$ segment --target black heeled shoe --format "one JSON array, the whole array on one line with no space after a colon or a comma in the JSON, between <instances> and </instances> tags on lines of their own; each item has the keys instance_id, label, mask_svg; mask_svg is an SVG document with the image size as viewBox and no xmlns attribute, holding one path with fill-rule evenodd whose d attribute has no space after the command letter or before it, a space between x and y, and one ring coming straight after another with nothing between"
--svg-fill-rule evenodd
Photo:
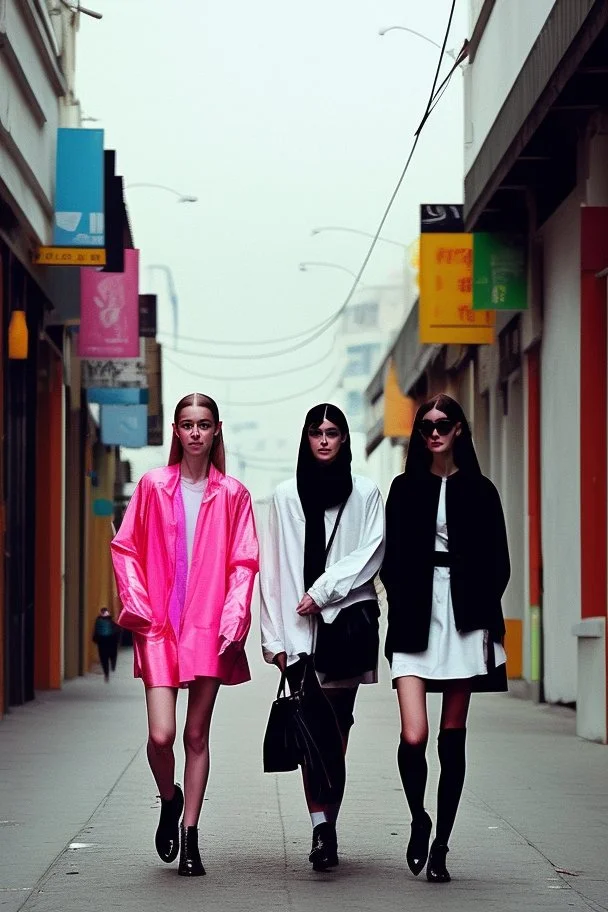
<instances>
[{"instance_id":1,"label":"black heeled shoe","mask_svg":"<svg viewBox=\"0 0 608 912\"><path fill-rule=\"evenodd\" d=\"M451 877L446 866L446 856L449 850L446 844L439 843L435 840L432 844L426 874L427 880L432 883L446 883L451 881Z\"/></svg>"},{"instance_id":2,"label":"black heeled shoe","mask_svg":"<svg viewBox=\"0 0 608 912\"><path fill-rule=\"evenodd\" d=\"M313 831L312 846L309 859L313 866L313 870L318 871L324 871L330 868L338 866L339 862L337 851L337 839L335 825L328 822L324 822L314 827Z\"/></svg>"},{"instance_id":3,"label":"black heeled shoe","mask_svg":"<svg viewBox=\"0 0 608 912\"><path fill-rule=\"evenodd\" d=\"M166 800L161 799L161 814L155 837L155 844L158 855L164 863L172 863L176 858L179 851L179 823L184 804L184 798L180 785L176 784L173 798Z\"/></svg>"},{"instance_id":4,"label":"black heeled shoe","mask_svg":"<svg viewBox=\"0 0 608 912\"><path fill-rule=\"evenodd\" d=\"M429 844L432 827L432 822L430 817L425 810L424 815L411 822L411 834L406 853L406 861L412 873L416 876L422 871L427 860L429 852Z\"/></svg>"},{"instance_id":5,"label":"black heeled shoe","mask_svg":"<svg viewBox=\"0 0 608 912\"><path fill-rule=\"evenodd\" d=\"M201 859L198 847L198 831L197 827L187 827L181 826L181 846L178 875L191 877L200 876L204 876L206 872Z\"/></svg>"}]
</instances>

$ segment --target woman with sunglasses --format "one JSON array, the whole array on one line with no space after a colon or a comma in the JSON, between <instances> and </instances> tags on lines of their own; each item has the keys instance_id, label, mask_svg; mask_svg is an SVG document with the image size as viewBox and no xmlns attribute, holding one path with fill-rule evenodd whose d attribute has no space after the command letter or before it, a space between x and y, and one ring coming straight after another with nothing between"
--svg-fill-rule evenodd
<instances>
[{"instance_id":1,"label":"woman with sunglasses","mask_svg":"<svg viewBox=\"0 0 608 912\"><path fill-rule=\"evenodd\" d=\"M161 811L155 839L156 851L164 863L172 863L180 852L178 875L191 877L205 874L198 846L198 824L209 773L209 731L219 685L237 685L250 679L244 646L250 625L250 608L258 561L258 547L250 495L240 482L225 474L225 451L218 407L214 400L198 392L182 398L175 408L172 441L168 466L148 471L139 482L131 498L119 530L110 546L122 609L117 623L133 633L135 675L144 681L148 722L147 758L161 797ZM176 704L179 687L189 690L183 739L185 751L184 792L175 781Z\"/></svg>"},{"instance_id":2,"label":"woman with sunglasses","mask_svg":"<svg viewBox=\"0 0 608 912\"><path fill-rule=\"evenodd\" d=\"M507 690L501 599L509 579L510 565L504 518L499 496L492 482L481 473L468 424L460 404L442 393L420 407L415 417L404 473L393 480L387 503L386 553L380 574L389 600L386 652L399 702L401 725L398 766L413 822L405 859L412 872L418 876L429 858L426 875L429 882L442 883L451 880L445 860L464 782L466 725L471 692ZM429 852L432 821L424 806L427 775L426 747L429 733L426 694L431 691L443 693L438 748L440 766L435 837Z\"/></svg>"},{"instance_id":3,"label":"woman with sunglasses","mask_svg":"<svg viewBox=\"0 0 608 912\"><path fill-rule=\"evenodd\" d=\"M279 485L273 497L266 534L262 539L261 586L262 645L265 659L285 670L290 687L297 689L302 676L302 654L315 655L316 670L324 693L333 708L346 754L358 685L377 682L378 634L378 601L374 583L384 552L384 512L380 491L371 480L351 472L351 451L348 423L338 407L325 403L312 408L306 416L300 442L296 477ZM336 825L344 783L340 784L338 800L331 805L314 801L304 775L304 787L313 829L312 847L309 858L314 870L323 871L338 865Z\"/></svg>"}]
</instances>

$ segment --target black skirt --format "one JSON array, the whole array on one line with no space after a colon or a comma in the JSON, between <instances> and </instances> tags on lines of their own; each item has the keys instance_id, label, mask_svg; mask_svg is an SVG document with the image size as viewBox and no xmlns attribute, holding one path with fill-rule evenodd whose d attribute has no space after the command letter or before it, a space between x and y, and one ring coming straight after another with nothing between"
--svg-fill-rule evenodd
<instances>
[{"instance_id":1,"label":"black skirt","mask_svg":"<svg viewBox=\"0 0 608 912\"><path fill-rule=\"evenodd\" d=\"M323 621L322 615L318 615L315 651L315 669L323 675L323 683L337 682L358 677L368 672L376 672L378 663L379 643L379 607L376 600L368 599L343 608L333 622L328 624Z\"/></svg>"}]
</instances>

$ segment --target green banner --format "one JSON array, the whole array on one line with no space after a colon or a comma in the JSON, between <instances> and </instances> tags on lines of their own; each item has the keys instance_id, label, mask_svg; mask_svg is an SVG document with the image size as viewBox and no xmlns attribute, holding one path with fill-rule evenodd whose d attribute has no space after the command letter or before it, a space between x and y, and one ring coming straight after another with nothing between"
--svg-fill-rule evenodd
<instances>
[{"instance_id":1,"label":"green banner","mask_svg":"<svg viewBox=\"0 0 608 912\"><path fill-rule=\"evenodd\" d=\"M527 271L526 240L525 236L488 233L473 233L473 310L527 310Z\"/></svg>"}]
</instances>

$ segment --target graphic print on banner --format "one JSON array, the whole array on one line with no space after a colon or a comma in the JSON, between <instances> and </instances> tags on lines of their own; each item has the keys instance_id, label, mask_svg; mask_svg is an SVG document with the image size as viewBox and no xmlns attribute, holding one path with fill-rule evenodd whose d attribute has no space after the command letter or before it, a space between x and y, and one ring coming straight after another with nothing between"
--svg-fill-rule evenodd
<instances>
[{"instance_id":1,"label":"graphic print on banner","mask_svg":"<svg viewBox=\"0 0 608 912\"><path fill-rule=\"evenodd\" d=\"M489 344L494 341L495 314L490 311L474 311L472 307L472 235L463 231L462 205L422 205L421 210L419 326L419 339L422 344Z\"/></svg>"},{"instance_id":2,"label":"graphic print on banner","mask_svg":"<svg viewBox=\"0 0 608 912\"><path fill-rule=\"evenodd\" d=\"M473 310L527 310L527 250L525 237L511 234L497 234L481 232L473 234Z\"/></svg>"},{"instance_id":3,"label":"graphic print on banner","mask_svg":"<svg viewBox=\"0 0 608 912\"><path fill-rule=\"evenodd\" d=\"M92 247L103 248L105 241L104 218L104 131L96 129L72 128L59 128L57 134L55 211L53 227L53 245L63 247Z\"/></svg>"},{"instance_id":4,"label":"graphic print on banner","mask_svg":"<svg viewBox=\"0 0 608 912\"><path fill-rule=\"evenodd\" d=\"M81 273L81 321L79 337L79 357L87 359L111 359L138 358L140 353L139 332L139 297L138 293L139 251L128 249L125 253L125 269L123 273L106 273L91 269L83 269Z\"/></svg>"}]
</instances>

